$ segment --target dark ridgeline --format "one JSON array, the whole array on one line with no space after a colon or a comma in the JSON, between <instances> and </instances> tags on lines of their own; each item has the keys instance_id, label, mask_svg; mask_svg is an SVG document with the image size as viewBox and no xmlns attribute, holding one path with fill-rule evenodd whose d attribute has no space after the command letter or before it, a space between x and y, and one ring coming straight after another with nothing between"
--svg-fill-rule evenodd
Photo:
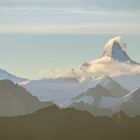
<instances>
[{"instance_id":1,"label":"dark ridgeline","mask_svg":"<svg viewBox=\"0 0 140 140\"><path fill-rule=\"evenodd\" d=\"M1 117L0 120L0 140L140 140L140 132L139 134L140 126L140 117L131 118L126 116L123 112L121 112L115 115L111 118L103 117L94 117L88 113L83 111L79 111L74 109L68 109L62 110L56 107L56 106L52 106L40 110L32 114L24 116L12 117Z\"/></svg>"},{"instance_id":2,"label":"dark ridgeline","mask_svg":"<svg viewBox=\"0 0 140 140\"><path fill-rule=\"evenodd\" d=\"M21 115L28 114L32 113L38 110L39 109L43 108L50 105L51 103L40 102L38 98L34 96L33 96L25 89L17 84L15 84L11 81L7 80L0 80L0 116L17 116Z\"/></svg>"}]
</instances>

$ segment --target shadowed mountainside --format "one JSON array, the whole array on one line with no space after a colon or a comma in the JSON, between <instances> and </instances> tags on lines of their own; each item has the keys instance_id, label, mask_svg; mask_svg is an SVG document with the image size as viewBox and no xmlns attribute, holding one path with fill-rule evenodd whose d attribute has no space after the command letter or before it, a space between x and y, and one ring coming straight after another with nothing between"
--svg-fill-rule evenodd
<instances>
[{"instance_id":1,"label":"shadowed mountainside","mask_svg":"<svg viewBox=\"0 0 140 140\"><path fill-rule=\"evenodd\" d=\"M140 117L131 118L127 117L124 113L121 112L113 116L113 118L101 117L94 117L88 113L83 111L84 112L73 109L71 109L61 110L55 106L50 106L52 107L45 108L38 111L32 114L24 116L14 117L6 117L0 118L0 139L7 140L139 140L140 138L140 132L139 134L140 126Z\"/></svg>"},{"instance_id":2,"label":"shadowed mountainside","mask_svg":"<svg viewBox=\"0 0 140 140\"><path fill-rule=\"evenodd\" d=\"M127 116L132 116L132 117L138 114L140 114L140 88L137 89L129 94L126 98L128 98L126 102L122 103L121 107L123 111L124 113L125 111L125 114L129 115Z\"/></svg>"},{"instance_id":3,"label":"shadowed mountainside","mask_svg":"<svg viewBox=\"0 0 140 140\"><path fill-rule=\"evenodd\" d=\"M50 105L52 103L43 103L38 100L37 97L33 96L22 87L18 86L18 85L13 83L12 81L6 80L1 80L0 83L0 116L17 116L19 115L32 113L37 110Z\"/></svg>"}]
</instances>

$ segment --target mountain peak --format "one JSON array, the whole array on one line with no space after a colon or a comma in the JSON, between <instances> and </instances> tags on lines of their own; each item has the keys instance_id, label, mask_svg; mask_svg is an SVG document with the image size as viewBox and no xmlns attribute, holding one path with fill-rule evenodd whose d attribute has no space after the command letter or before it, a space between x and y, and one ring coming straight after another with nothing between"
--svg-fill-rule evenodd
<instances>
[{"instance_id":1,"label":"mountain peak","mask_svg":"<svg viewBox=\"0 0 140 140\"><path fill-rule=\"evenodd\" d=\"M118 43L120 48L122 48L124 51L126 48L126 44L119 35L118 37L113 38L109 40L108 41L105 46L106 50L108 48L112 48L115 43Z\"/></svg>"},{"instance_id":2,"label":"mountain peak","mask_svg":"<svg viewBox=\"0 0 140 140\"><path fill-rule=\"evenodd\" d=\"M133 62L127 54L126 51L126 45L121 38L122 37L116 37L114 38L109 40L105 46L106 49L103 54L102 57L109 57L116 60L123 62Z\"/></svg>"}]
</instances>

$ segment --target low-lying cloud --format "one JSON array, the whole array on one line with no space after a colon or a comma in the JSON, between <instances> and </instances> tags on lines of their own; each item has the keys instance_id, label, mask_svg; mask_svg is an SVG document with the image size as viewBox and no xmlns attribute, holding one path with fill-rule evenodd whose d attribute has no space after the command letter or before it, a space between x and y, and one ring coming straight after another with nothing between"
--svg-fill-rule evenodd
<instances>
[{"instance_id":1,"label":"low-lying cloud","mask_svg":"<svg viewBox=\"0 0 140 140\"><path fill-rule=\"evenodd\" d=\"M105 76L107 75L112 77L115 76L123 75L132 74L140 73L140 65L131 64L127 63L122 63L118 61L116 61L107 57L102 59L100 59L94 60L96 61L91 61L90 63L86 63L83 65L76 68L75 68L68 70L55 70L45 69L41 71L42 76L46 78L54 78L67 77L76 78L80 80L83 80L87 78L96 77L100 77Z\"/></svg>"}]
</instances>

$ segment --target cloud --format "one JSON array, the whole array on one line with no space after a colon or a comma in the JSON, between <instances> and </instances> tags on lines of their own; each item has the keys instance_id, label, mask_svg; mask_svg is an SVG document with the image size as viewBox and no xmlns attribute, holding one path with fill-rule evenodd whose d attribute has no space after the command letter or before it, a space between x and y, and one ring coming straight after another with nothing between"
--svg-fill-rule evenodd
<instances>
[{"instance_id":1,"label":"cloud","mask_svg":"<svg viewBox=\"0 0 140 140\"><path fill-rule=\"evenodd\" d=\"M49 6L53 5L53 6L57 5L59 6L64 5L71 4L79 2L79 0L0 0L0 5L3 6L11 6L9 7L16 6L39 6L37 5L42 6Z\"/></svg>"},{"instance_id":2,"label":"cloud","mask_svg":"<svg viewBox=\"0 0 140 140\"><path fill-rule=\"evenodd\" d=\"M121 10L123 11L128 10L134 10L139 9L140 1L138 0L122 0L124 1L120 0L81 0L82 3L83 1L83 5L85 1L89 7L90 4L91 6L94 5L97 7L105 9L118 10L118 11Z\"/></svg>"},{"instance_id":3,"label":"cloud","mask_svg":"<svg viewBox=\"0 0 140 140\"><path fill-rule=\"evenodd\" d=\"M108 75L109 76L116 76L121 75L134 74L139 73L140 75L140 64L128 61L126 62L121 62L116 60L111 57L105 56L104 56L92 61L86 62L79 66L66 70L55 70L45 69L41 71L41 75L42 73L43 77L50 78L58 78L62 77L73 78L79 79L77 80L82 81L87 78L96 77L100 77ZM113 38L109 40L105 46L106 47L110 49L114 43L115 42L119 43L120 47L122 47L122 49L127 49L124 47L126 47L125 43L121 38L120 36ZM110 53L110 50L109 51Z\"/></svg>"},{"instance_id":4,"label":"cloud","mask_svg":"<svg viewBox=\"0 0 140 140\"><path fill-rule=\"evenodd\" d=\"M117 10L111 10L101 9L92 4L89 6L81 6L83 5L75 6L53 6L55 7L47 6L42 6L38 5L34 6L33 5L27 6L0 6L0 32L4 32L19 33L37 33L60 34L140 34L140 23L139 25L140 19L140 10L138 9L125 11ZM0 0L0 3L10 3L10 1L10 0L8 0L4 1ZM74 2L84 3L86 1L82 0L78 0ZM30 0L29 3L35 2L39 2L39 0ZM16 0L11 1L17 3L18 1ZM61 0L60 3L64 3L64 0ZM65 0L65 2L69 2L71 1L69 0ZM41 2L46 2L46 1L42 0ZM92 1L88 0L88 1L89 3ZM53 25L53 24L57 24L58 25ZM19 0L19 2L23 2ZM72 3L75 1L70 2ZM54 0L52 1L55 2ZM29 1L24 1L27 2Z\"/></svg>"},{"instance_id":5,"label":"cloud","mask_svg":"<svg viewBox=\"0 0 140 140\"><path fill-rule=\"evenodd\" d=\"M58 6L58 7L62 6L69 7L69 6L73 7L77 6L84 7L88 7L86 8L94 6L104 9L113 9L113 10L117 9L118 11L121 10L134 10L139 9L140 1L138 0L122 0L124 1L120 0L0 0L0 5L3 6L11 6L9 7L16 6L35 6L33 5L38 6L38 5L41 6Z\"/></svg>"},{"instance_id":6,"label":"cloud","mask_svg":"<svg viewBox=\"0 0 140 140\"><path fill-rule=\"evenodd\" d=\"M58 78L62 77L69 78L75 78L81 81L85 80L87 78L96 77L100 77L105 76L107 75L112 77L115 76L123 75L132 74L140 73L140 65L131 65L126 63L122 63L109 58L110 57L106 57L92 61L88 63L86 63L87 65L78 66L74 68L66 70L55 70L45 69L40 72L43 77L48 78Z\"/></svg>"},{"instance_id":7,"label":"cloud","mask_svg":"<svg viewBox=\"0 0 140 140\"><path fill-rule=\"evenodd\" d=\"M56 33L65 34L107 34L139 34L140 32L140 23L139 25L140 10L124 11L105 10L103 9L101 10L95 7L89 7L91 8L83 7L54 7L30 6L26 6L20 7L22 6L5 7L0 6L0 17L1 15L0 24L0 32L9 32L28 33L45 33L58 34ZM53 25L53 24L57 24L58 25Z\"/></svg>"},{"instance_id":8,"label":"cloud","mask_svg":"<svg viewBox=\"0 0 140 140\"><path fill-rule=\"evenodd\" d=\"M117 24L105 23L107 24L102 24L78 25L74 24L76 25L44 25L40 26L36 25L25 26L19 25L0 25L0 32L3 33L38 33L55 34L140 34L140 25L138 24Z\"/></svg>"},{"instance_id":9,"label":"cloud","mask_svg":"<svg viewBox=\"0 0 140 140\"><path fill-rule=\"evenodd\" d=\"M126 45L124 41L122 40L120 36L119 36L117 37L116 37L112 39L111 39L106 43L105 48L108 49L112 48L112 47L114 43L114 42L118 43L120 47L124 50L126 50Z\"/></svg>"},{"instance_id":10,"label":"cloud","mask_svg":"<svg viewBox=\"0 0 140 140\"><path fill-rule=\"evenodd\" d=\"M29 14L38 14L49 15L53 14L57 15L70 14L84 15L99 16L111 16L120 17L129 16L131 17L140 16L140 10L135 10L123 11L107 10L103 9L99 9L96 7L65 7L52 7L32 6L16 6L10 7L0 6L0 13L3 14L5 13L10 14L20 15L21 14L23 15L24 13Z\"/></svg>"},{"instance_id":11,"label":"cloud","mask_svg":"<svg viewBox=\"0 0 140 140\"><path fill-rule=\"evenodd\" d=\"M40 73L43 77L48 78L54 78L65 77L69 77L71 74L72 73L68 70L62 70L58 69L54 70L48 69L44 69L40 71Z\"/></svg>"},{"instance_id":12,"label":"cloud","mask_svg":"<svg viewBox=\"0 0 140 140\"><path fill-rule=\"evenodd\" d=\"M108 75L112 76L121 75L127 74L140 73L140 65L135 65L124 63L122 63L118 61L116 61L107 57L105 58L105 57L91 62L91 66L84 70L85 71L91 73L92 73L97 76L101 76L104 75L102 76Z\"/></svg>"}]
</instances>

